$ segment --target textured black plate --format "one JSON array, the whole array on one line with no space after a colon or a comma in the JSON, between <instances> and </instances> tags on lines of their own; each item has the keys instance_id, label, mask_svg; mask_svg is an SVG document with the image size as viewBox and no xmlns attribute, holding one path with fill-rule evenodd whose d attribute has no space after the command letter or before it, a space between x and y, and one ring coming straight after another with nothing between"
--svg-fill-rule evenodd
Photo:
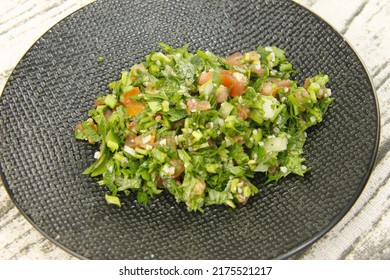
<instances>
[{"instance_id":1,"label":"textured black plate","mask_svg":"<svg viewBox=\"0 0 390 280\"><path fill-rule=\"evenodd\" d=\"M333 226L350 208L361 192L370 174L376 154L379 132L379 122L376 98L364 67L350 46L330 26L307 10L290 1L191 1L118 1L98 1L78 11L56 25L41 38L26 54L12 73L0 100L1 163L2 177L10 196L29 221L54 242L79 257L97 259L260 259L288 257L315 241ZM223 207L208 207L204 214L188 213L184 205L177 205L170 195L163 195L146 207L138 206L133 195L128 198L121 209L106 204L104 197L106 190L97 186L96 180L82 175L82 171L93 162L93 153L98 148L73 140L73 127L85 118L96 97L107 92L108 82L119 78L119 72L140 61L153 49L158 49L157 41L163 41L174 46L190 43L191 52L199 48L221 55L254 49L258 44L278 46L286 50L288 57L301 72L297 77L302 82L305 77L322 71L330 76L332 91L337 100L321 124L310 131L305 151L308 165L312 167L312 172L303 178L292 176L275 184L264 187L248 205L234 210ZM100 55L106 59L103 64L96 63Z\"/></svg>"}]
</instances>

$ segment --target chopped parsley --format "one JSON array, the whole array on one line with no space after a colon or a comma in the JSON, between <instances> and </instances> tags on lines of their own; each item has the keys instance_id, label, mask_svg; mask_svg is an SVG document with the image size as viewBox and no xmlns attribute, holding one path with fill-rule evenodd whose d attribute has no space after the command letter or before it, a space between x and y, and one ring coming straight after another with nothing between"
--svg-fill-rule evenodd
<instances>
[{"instance_id":1,"label":"chopped parsley","mask_svg":"<svg viewBox=\"0 0 390 280\"><path fill-rule=\"evenodd\" d=\"M333 100L330 89L326 87L328 76L321 73L306 79L302 86L290 78L290 74L297 72L286 58L284 51L276 47L258 47L256 51L233 54L225 58L199 50L195 54L189 53L186 46L176 49L160 42L162 52L152 51L143 62L132 66L129 71L122 71L120 80L109 83L109 94L97 98L94 108L89 111L87 120L76 126L75 137L101 146L95 154L96 161L82 173L101 178L98 184L107 186L109 193L105 196L108 203L120 206L125 195L135 192L139 203L144 204L164 190L172 194L178 202L184 202L190 210L203 212L204 205L223 204L233 208L238 204L245 204L249 198L257 193L259 187L250 182L256 172L263 172L267 178L267 182L276 181L292 173L302 177L310 168L304 165L303 150L308 128L322 121L323 115Z\"/></svg>"}]
</instances>

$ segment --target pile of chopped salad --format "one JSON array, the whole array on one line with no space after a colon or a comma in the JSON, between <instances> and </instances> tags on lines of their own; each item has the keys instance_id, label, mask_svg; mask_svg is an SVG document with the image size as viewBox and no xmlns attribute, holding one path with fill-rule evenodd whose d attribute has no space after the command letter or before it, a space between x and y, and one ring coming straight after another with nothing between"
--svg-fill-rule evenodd
<instances>
[{"instance_id":1,"label":"pile of chopped salad","mask_svg":"<svg viewBox=\"0 0 390 280\"><path fill-rule=\"evenodd\" d=\"M225 58L199 50L194 54L188 52L188 46L173 48L161 42L162 52L152 51L142 63L134 65L127 71L122 71L120 80L109 83L109 94L97 98L94 108L89 111L87 120L76 126L75 137L101 146L94 156L96 161L82 173L93 177L100 176L99 185L107 185L109 192L105 197L108 203L121 206L121 199L135 191L139 204L147 204L149 200L165 190L172 194L178 202L184 202L189 210L202 212L205 205L222 204L235 208L237 204L245 204L249 198L258 192L258 187L250 182L257 172L263 172L268 182L275 181L292 173L302 176L311 168L304 166L303 147L307 137L306 129L322 121L324 113L333 101L330 89L326 87L328 76L320 73L305 80L303 85L298 85L296 81L290 79L291 74L297 72L286 58L284 51L274 46L268 47L259 46L257 50L244 53L235 53Z\"/></svg>"}]
</instances>

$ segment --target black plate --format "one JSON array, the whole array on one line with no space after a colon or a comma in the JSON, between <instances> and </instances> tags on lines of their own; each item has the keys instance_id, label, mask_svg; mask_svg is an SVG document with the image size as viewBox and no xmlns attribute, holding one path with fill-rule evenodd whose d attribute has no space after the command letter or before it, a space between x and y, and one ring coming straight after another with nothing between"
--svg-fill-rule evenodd
<instances>
[{"instance_id":1,"label":"black plate","mask_svg":"<svg viewBox=\"0 0 390 280\"><path fill-rule=\"evenodd\" d=\"M286 258L315 241L329 230L350 208L361 192L370 174L375 159L379 136L379 122L377 102L368 74L354 51L337 32L314 14L290 1L131 1L99 1L87 6L63 20L41 37L22 59L10 77L0 100L1 162L2 178L10 195L19 209L33 225L55 243L78 257L96 259L255 259ZM104 196L107 190L97 186L96 180L82 175L82 171L93 162L94 146L73 140L73 127L85 118L96 97L107 93L109 81L118 79L120 71L140 61L153 49L158 49L157 41L163 41L177 47L189 42L191 51L201 48L222 55L255 49L259 44L278 46L286 50L288 57L301 72L296 76L302 83L305 77L322 71L330 76L330 85L336 101L322 124L309 131L309 137L305 149L307 164L314 169L306 177L291 176L275 184L266 186L247 205L234 210L223 207L208 207L204 214L189 213L184 205L177 205L170 195L163 195L146 207L137 205L133 195L128 198L121 209L105 203ZM106 59L103 64L97 64L99 55Z\"/></svg>"}]
</instances>

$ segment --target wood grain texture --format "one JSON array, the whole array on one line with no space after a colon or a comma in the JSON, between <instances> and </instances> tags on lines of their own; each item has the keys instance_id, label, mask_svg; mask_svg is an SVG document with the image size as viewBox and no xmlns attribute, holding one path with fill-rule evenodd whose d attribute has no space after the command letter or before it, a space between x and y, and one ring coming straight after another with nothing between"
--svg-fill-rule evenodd
<instances>
[{"instance_id":1,"label":"wood grain texture","mask_svg":"<svg viewBox=\"0 0 390 280\"><path fill-rule=\"evenodd\" d=\"M76 0L69 1L61 0L39 1L29 0L25 1L1 0L0 5L0 90L1 93L9 76L14 68L25 53L34 43L38 39L49 29L55 24L65 17L91 2L91 0ZM27 221L14 206L0 181L0 259L74 259L74 257L61 249L48 240Z\"/></svg>"},{"instance_id":2,"label":"wood grain texture","mask_svg":"<svg viewBox=\"0 0 390 280\"><path fill-rule=\"evenodd\" d=\"M372 78L380 106L382 127L380 147L376 164L367 186L351 210L335 227L316 243L292 258L295 259L390 259L390 189L389 174L390 158L389 154L390 142L390 100L388 92L390 91L390 5L387 0L295 0L301 5L313 11L329 23L346 38L360 56ZM14 67L33 43L52 26L60 20L85 5L89 4L93 0L53 0L49 1L19 0L0 0L0 93ZM75 258L48 240L23 217L14 205L0 182L0 259L73 259Z\"/></svg>"},{"instance_id":3,"label":"wood grain texture","mask_svg":"<svg viewBox=\"0 0 390 280\"><path fill-rule=\"evenodd\" d=\"M389 135L390 103L389 95L390 85L389 73L390 69L389 61L390 57L390 6L387 0L358 0L338 1L334 0L324 1L302 1L297 1L322 17L344 36L360 56L372 78L373 84L376 91L381 113L381 137L376 164L368 183L362 194L351 210L330 232L308 249L294 257L302 259L390 259L390 208L389 201L390 195L389 172L390 160L389 151L390 139Z\"/></svg>"}]
</instances>

